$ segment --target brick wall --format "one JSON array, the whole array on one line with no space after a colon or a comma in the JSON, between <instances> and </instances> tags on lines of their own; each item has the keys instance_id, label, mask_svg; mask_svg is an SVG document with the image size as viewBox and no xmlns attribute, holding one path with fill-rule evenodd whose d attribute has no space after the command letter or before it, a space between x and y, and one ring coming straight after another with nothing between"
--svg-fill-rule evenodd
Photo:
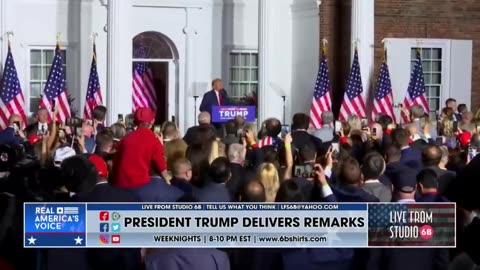
<instances>
[{"instance_id":1,"label":"brick wall","mask_svg":"<svg viewBox=\"0 0 480 270\"><path fill-rule=\"evenodd\" d=\"M403 38L428 38L451 39L464 39L473 40L472 79L472 96L471 105L476 111L480 106L480 0L375 0L375 79L381 62L383 51L381 40L386 37Z\"/></svg>"},{"instance_id":2,"label":"brick wall","mask_svg":"<svg viewBox=\"0 0 480 270\"><path fill-rule=\"evenodd\" d=\"M331 86L333 91L332 96L332 102L334 106L333 110L335 113L339 111L344 91L346 81L350 66L351 12L351 0L322 0L320 8L320 45L323 38L327 39L328 43L328 51L327 49Z\"/></svg>"}]
</instances>

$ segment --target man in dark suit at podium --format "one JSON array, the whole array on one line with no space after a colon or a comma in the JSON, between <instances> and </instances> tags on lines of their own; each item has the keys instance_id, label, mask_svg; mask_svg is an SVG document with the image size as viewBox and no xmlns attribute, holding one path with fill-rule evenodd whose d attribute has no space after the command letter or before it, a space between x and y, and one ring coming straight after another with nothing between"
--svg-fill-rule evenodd
<instances>
[{"instance_id":1,"label":"man in dark suit at podium","mask_svg":"<svg viewBox=\"0 0 480 270\"><path fill-rule=\"evenodd\" d=\"M228 96L226 92L223 88L223 84L222 80L217 78L212 81L212 90L205 93L203 97L202 102L200 106L200 112L208 112L213 117L212 110L214 106L229 106L230 102ZM223 138L223 125L220 123L213 123L217 130L217 135Z\"/></svg>"}]
</instances>

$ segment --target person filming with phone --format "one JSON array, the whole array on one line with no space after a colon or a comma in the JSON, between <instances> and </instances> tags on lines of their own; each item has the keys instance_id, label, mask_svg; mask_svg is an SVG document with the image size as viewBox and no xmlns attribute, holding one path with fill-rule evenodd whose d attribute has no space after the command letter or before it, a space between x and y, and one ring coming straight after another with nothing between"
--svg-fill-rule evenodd
<instances>
[{"instance_id":1,"label":"person filming with phone","mask_svg":"<svg viewBox=\"0 0 480 270\"><path fill-rule=\"evenodd\" d=\"M112 184L124 188L136 188L150 183L150 169L151 163L164 179L169 179L164 152L163 143L161 133L157 134L151 130L155 120L155 112L148 108L138 108L134 114L134 121L137 128L125 136L116 146L116 152L113 158L112 176L111 178Z\"/></svg>"},{"instance_id":2,"label":"person filming with phone","mask_svg":"<svg viewBox=\"0 0 480 270\"><path fill-rule=\"evenodd\" d=\"M22 131L21 127L23 126L23 122L20 116L21 115L18 115L14 114L10 116L9 121L9 125L7 128L0 132L0 145L4 144L13 145L22 144L26 139L25 133Z\"/></svg>"}]
</instances>

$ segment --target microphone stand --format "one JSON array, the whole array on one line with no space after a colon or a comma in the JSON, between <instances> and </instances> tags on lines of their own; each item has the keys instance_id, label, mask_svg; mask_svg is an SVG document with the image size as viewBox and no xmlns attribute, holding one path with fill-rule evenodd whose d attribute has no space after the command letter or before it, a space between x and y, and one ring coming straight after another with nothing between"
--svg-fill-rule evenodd
<instances>
[{"instance_id":1,"label":"microphone stand","mask_svg":"<svg viewBox=\"0 0 480 270\"><path fill-rule=\"evenodd\" d=\"M286 125L286 96L284 95L282 96L283 102L283 125Z\"/></svg>"},{"instance_id":2,"label":"microphone stand","mask_svg":"<svg viewBox=\"0 0 480 270\"><path fill-rule=\"evenodd\" d=\"M197 117L197 100L199 96L197 95L195 95L193 96L194 100L194 123L196 127L198 121L196 120L198 120Z\"/></svg>"}]
</instances>

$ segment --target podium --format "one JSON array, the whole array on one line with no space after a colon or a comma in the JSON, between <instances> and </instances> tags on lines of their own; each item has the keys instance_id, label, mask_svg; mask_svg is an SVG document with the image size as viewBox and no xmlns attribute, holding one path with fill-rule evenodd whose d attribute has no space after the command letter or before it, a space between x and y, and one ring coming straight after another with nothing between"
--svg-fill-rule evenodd
<instances>
[{"instance_id":1,"label":"podium","mask_svg":"<svg viewBox=\"0 0 480 270\"><path fill-rule=\"evenodd\" d=\"M256 106L213 106L211 114L212 119L212 123L224 123L236 118L238 115L244 118L246 122L255 122L256 116Z\"/></svg>"}]
</instances>

